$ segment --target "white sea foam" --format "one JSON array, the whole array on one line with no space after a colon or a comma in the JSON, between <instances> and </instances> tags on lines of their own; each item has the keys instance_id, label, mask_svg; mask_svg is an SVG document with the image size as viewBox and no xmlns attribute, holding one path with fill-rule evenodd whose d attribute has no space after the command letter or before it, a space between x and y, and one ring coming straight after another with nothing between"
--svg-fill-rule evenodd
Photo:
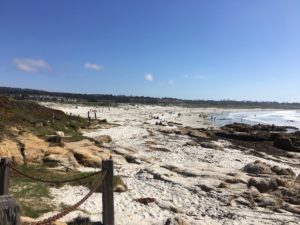
<instances>
[{"instance_id":1,"label":"white sea foam","mask_svg":"<svg viewBox=\"0 0 300 225\"><path fill-rule=\"evenodd\" d=\"M263 124L272 124L280 126L292 126L296 127L300 129L300 110L275 110L259 111L253 110L255 111L234 112L228 113L226 123L238 122L242 122L252 124L262 123Z\"/></svg>"}]
</instances>

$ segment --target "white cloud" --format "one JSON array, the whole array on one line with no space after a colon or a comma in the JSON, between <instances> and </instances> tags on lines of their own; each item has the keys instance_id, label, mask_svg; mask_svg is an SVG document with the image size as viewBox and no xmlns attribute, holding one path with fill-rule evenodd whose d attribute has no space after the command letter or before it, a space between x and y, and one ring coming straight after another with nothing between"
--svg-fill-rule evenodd
<instances>
[{"instance_id":1,"label":"white cloud","mask_svg":"<svg viewBox=\"0 0 300 225\"><path fill-rule=\"evenodd\" d=\"M197 75L193 77L196 79L206 79L207 77L203 75Z\"/></svg>"},{"instance_id":2,"label":"white cloud","mask_svg":"<svg viewBox=\"0 0 300 225\"><path fill-rule=\"evenodd\" d=\"M102 71L103 69L103 67L101 65L97 64L89 63L85 63L84 67L87 69L90 69L98 71Z\"/></svg>"},{"instance_id":3,"label":"white cloud","mask_svg":"<svg viewBox=\"0 0 300 225\"><path fill-rule=\"evenodd\" d=\"M50 70L51 68L49 64L43 60L41 59L36 59L38 60L27 58L15 58L14 60L13 58L13 63L16 67L18 70L29 73L33 73Z\"/></svg>"},{"instance_id":4,"label":"white cloud","mask_svg":"<svg viewBox=\"0 0 300 225\"><path fill-rule=\"evenodd\" d=\"M152 74L150 73L149 73L145 75L145 79L148 81L153 81L154 79Z\"/></svg>"},{"instance_id":5,"label":"white cloud","mask_svg":"<svg viewBox=\"0 0 300 225\"><path fill-rule=\"evenodd\" d=\"M174 81L173 80L169 80L168 84L170 85L174 85Z\"/></svg>"}]
</instances>

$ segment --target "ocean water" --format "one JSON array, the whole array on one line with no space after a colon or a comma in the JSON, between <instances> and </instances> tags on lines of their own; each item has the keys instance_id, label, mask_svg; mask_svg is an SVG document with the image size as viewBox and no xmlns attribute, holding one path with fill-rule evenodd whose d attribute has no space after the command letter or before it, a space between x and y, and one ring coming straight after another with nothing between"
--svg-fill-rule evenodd
<instances>
[{"instance_id":1,"label":"ocean water","mask_svg":"<svg viewBox=\"0 0 300 225\"><path fill-rule=\"evenodd\" d=\"M232 123L236 122L240 123L240 122L253 125L256 124L267 124L271 125L273 124L279 126L291 126L300 129L300 110L264 110L260 111L254 110L253 111L231 112L227 113L223 113L214 115L216 118L216 126L221 126Z\"/></svg>"}]
</instances>

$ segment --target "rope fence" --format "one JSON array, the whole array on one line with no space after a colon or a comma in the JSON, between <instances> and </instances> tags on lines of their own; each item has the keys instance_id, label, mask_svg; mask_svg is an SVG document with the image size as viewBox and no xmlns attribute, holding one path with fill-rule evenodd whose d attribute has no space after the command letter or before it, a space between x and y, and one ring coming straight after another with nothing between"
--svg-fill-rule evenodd
<instances>
[{"instance_id":1,"label":"rope fence","mask_svg":"<svg viewBox=\"0 0 300 225\"><path fill-rule=\"evenodd\" d=\"M40 182L46 183L57 184L61 184L73 182L83 180L92 177L101 173L103 171L98 171L87 175L85 176L75 178L71 179L61 180L51 180L42 178L38 178L24 173L8 164L7 166L14 171L20 175L21 175L29 179Z\"/></svg>"},{"instance_id":2,"label":"rope fence","mask_svg":"<svg viewBox=\"0 0 300 225\"><path fill-rule=\"evenodd\" d=\"M10 163L10 159L5 158L0 160L0 195L8 195L9 185L9 180L10 170L11 170L22 176L32 180L45 183L58 184L68 183L85 179L98 175L99 175L99 180L81 200L77 202L73 205L62 210L62 212L43 220L35 222L25 223L27 225L50 225L54 222L70 213L74 211L86 201L101 187L102 191L103 221L103 225L114 225L114 214L113 191L113 163L112 159L102 161L102 170L83 176L70 179L60 180L53 180L35 177L27 174L14 167Z\"/></svg>"}]
</instances>

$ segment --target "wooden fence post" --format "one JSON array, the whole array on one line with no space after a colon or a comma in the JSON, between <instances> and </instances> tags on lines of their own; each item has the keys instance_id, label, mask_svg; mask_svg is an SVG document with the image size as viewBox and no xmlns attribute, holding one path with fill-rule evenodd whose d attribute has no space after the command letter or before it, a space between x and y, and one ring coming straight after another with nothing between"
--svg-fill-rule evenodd
<instances>
[{"instance_id":1,"label":"wooden fence post","mask_svg":"<svg viewBox=\"0 0 300 225\"><path fill-rule=\"evenodd\" d=\"M53 125L55 121L55 114L53 112L52 116L52 120L51 121Z\"/></svg>"},{"instance_id":2,"label":"wooden fence post","mask_svg":"<svg viewBox=\"0 0 300 225\"><path fill-rule=\"evenodd\" d=\"M114 225L114 207L113 178L113 159L108 159L110 160L106 160L102 161L102 171L106 170L107 172L105 177L103 181L102 195L103 215L103 225Z\"/></svg>"},{"instance_id":3,"label":"wooden fence post","mask_svg":"<svg viewBox=\"0 0 300 225\"><path fill-rule=\"evenodd\" d=\"M90 112L88 110L88 117L89 127L91 125L91 121Z\"/></svg>"},{"instance_id":4,"label":"wooden fence post","mask_svg":"<svg viewBox=\"0 0 300 225\"><path fill-rule=\"evenodd\" d=\"M0 161L0 195L8 195L9 183L9 178L10 168L7 166L10 161L10 159L6 158L1 158Z\"/></svg>"}]
</instances>

